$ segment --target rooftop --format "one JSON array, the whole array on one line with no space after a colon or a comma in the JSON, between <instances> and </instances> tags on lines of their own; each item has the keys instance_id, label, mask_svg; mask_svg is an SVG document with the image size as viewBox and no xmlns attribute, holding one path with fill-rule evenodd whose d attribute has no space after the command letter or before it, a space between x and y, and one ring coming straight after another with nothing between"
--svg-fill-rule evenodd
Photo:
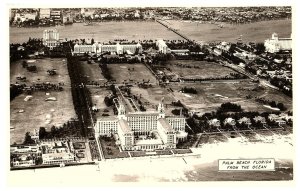
<instances>
[{"instance_id":1,"label":"rooftop","mask_svg":"<svg viewBox=\"0 0 300 191\"><path fill-rule=\"evenodd\" d=\"M96 119L99 121L116 121L119 119L116 117L111 116L109 117L103 117Z\"/></svg>"},{"instance_id":2,"label":"rooftop","mask_svg":"<svg viewBox=\"0 0 300 191\"><path fill-rule=\"evenodd\" d=\"M156 115L160 114L156 111L149 111L143 112L140 111L136 112L129 112L127 116L131 116L144 115Z\"/></svg>"},{"instance_id":3,"label":"rooftop","mask_svg":"<svg viewBox=\"0 0 300 191\"><path fill-rule=\"evenodd\" d=\"M129 126L128 125L127 121L124 120L124 119L120 119L122 120L119 120L119 125L121 129L124 133L132 133L132 132Z\"/></svg>"},{"instance_id":4,"label":"rooftop","mask_svg":"<svg viewBox=\"0 0 300 191\"><path fill-rule=\"evenodd\" d=\"M167 119L161 118L159 119L158 120L158 121L167 132L172 132L173 130L169 123L165 120Z\"/></svg>"},{"instance_id":5,"label":"rooftop","mask_svg":"<svg viewBox=\"0 0 300 191\"><path fill-rule=\"evenodd\" d=\"M163 142L159 139L147 139L143 140L134 140L136 141L135 144L138 145L146 145L159 144L163 144Z\"/></svg>"}]
</instances>

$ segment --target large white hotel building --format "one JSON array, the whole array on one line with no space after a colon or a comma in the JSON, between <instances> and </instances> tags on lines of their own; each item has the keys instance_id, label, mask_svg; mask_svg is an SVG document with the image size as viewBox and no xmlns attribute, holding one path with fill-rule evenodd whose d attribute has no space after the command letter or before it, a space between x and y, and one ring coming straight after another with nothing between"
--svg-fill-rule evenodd
<instances>
[{"instance_id":1,"label":"large white hotel building","mask_svg":"<svg viewBox=\"0 0 300 191\"><path fill-rule=\"evenodd\" d=\"M43 45L44 45L50 48L51 50L54 46L55 47L59 45L59 32L55 29L47 29L49 30L44 30L43 35Z\"/></svg>"},{"instance_id":2,"label":"large white hotel building","mask_svg":"<svg viewBox=\"0 0 300 191\"><path fill-rule=\"evenodd\" d=\"M118 54L129 53L133 54L137 51L141 51L142 49L142 48L141 44L137 43L138 44L118 44L120 43L112 44L100 44L96 42L96 43L90 45L80 44L76 44L74 47L73 55L74 54L93 53L99 54L105 52L114 52Z\"/></svg>"},{"instance_id":3,"label":"large white hotel building","mask_svg":"<svg viewBox=\"0 0 300 191\"><path fill-rule=\"evenodd\" d=\"M265 41L264 45L266 49L267 52L274 53L279 52L281 50L285 51L289 51L292 50L292 38L279 38L277 34L278 33L273 33L271 38L266 40Z\"/></svg>"},{"instance_id":4,"label":"large white hotel building","mask_svg":"<svg viewBox=\"0 0 300 191\"><path fill-rule=\"evenodd\" d=\"M170 116L165 116L164 106L161 102L158 107L157 111L137 112L132 112L126 113L124 105L120 104L118 111L118 116L113 117L99 118L94 126L96 139L100 136L109 136L113 134L117 134L121 148L124 150L145 150L149 151L159 149L169 149L176 148L177 141L186 139L187 135L185 131L185 124L186 122L184 117ZM151 138L148 137L151 135Z\"/></svg>"}]
</instances>

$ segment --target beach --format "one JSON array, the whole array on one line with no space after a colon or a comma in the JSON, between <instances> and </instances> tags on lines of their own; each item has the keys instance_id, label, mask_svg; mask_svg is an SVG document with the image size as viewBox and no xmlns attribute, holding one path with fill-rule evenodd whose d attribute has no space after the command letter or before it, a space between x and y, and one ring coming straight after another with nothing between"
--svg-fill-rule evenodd
<instances>
[{"instance_id":1,"label":"beach","mask_svg":"<svg viewBox=\"0 0 300 191\"><path fill-rule=\"evenodd\" d=\"M293 134L289 134L282 136L264 136L265 141L257 143L248 142L240 137L236 138L231 138L226 142L218 142L211 144L206 144L199 148L192 148L194 156L184 156L152 158L150 157L120 159L101 161L97 164L91 165L75 166L69 167L13 171L9 172L9 183L15 185L15 184L27 186L31 185L45 185L51 179L51 185L104 185L116 182L137 182L144 183L167 182L216 181L229 181L238 180L242 181L261 180L293 180L293 160L294 154L293 141ZM275 158L275 171L266 171L260 172L256 171L238 172L218 172L218 159L257 159L259 158ZM23 178L28 176L28 180Z\"/></svg>"}]
</instances>

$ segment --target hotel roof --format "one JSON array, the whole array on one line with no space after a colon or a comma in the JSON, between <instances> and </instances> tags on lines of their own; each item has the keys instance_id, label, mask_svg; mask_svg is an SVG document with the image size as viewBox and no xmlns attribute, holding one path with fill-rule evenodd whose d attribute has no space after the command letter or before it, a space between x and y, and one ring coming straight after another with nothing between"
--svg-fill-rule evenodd
<instances>
[{"instance_id":1,"label":"hotel roof","mask_svg":"<svg viewBox=\"0 0 300 191\"><path fill-rule=\"evenodd\" d=\"M124 119L120 119L122 120L119 120L119 125L121 129L124 133L132 133L132 132L129 126L128 125L127 121L124 120Z\"/></svg>"},{"instance_id":2,"label":"hotel roof","mask_svg":"<svg viewBox=\"0 0 300 191\"><path fill-rule=\"evenodd\" d=\"M152 145L157 144L155 145L159 144L163 144L162 140L158 139L147 139L145 140L136 140L135 144L138 145Z\"/></svg>"},{"instance_id":3,"label":"hotel roof","mask_svg":"<svg viewBox=\"0 0 300 191\"><path fill-rule=\"evenodd\" d=\"M119 119L116 117L111 117L113 116L109 117L103 117L96 119L99 121L116 121Z\"/></svg>"},{"instance_id":4,"label":"hotel roof","mask_svg":"<svg viewBox=\"0 0 300 191\"><path fill-rule=\"evenodd\" d=\"M143 116L148 115L156 115L160 114L156 111L148 111L144 112L129 112L127 116L132 116L145 115Z\"/></svg>"},{"instance_id":5,"label":"hotel roof","mask_svg":"<svg viewBox=\"0 0 300 191\"><path fill-rule=\"evenodd\" d=\"M165 120L167 119L161 118L159 119L158 120L158 121L167 132L173 132L173 130L169 123Z\"/></svg>"},{"instance_id":6,"label":"hotel roof","mask_svg":"<svg viewBox=\"0 0 300 191\"><path fill-rule=\"evenodd\" d=\"M278 41L279 45L282 50L290 50L292 47L292 39L284 38L279 38Z\"/></svg>"}]
</instances>

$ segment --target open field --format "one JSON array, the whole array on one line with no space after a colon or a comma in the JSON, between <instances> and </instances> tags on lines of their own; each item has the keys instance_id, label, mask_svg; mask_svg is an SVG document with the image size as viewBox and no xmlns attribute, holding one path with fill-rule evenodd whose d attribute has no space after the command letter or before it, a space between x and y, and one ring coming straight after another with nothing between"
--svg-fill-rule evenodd
<instances>
[{"instance_id":1,"label":"open field","mask_svg":"<svg viewBox=\"0 0 300 191\"><path fill-rule=\"evenodd\" d=\"M98 85L102 85L107 81L103 76L101 72L101 70L98 64L96 63L91 64L87 64L87 61L82 61L81 64L82 64L83 72L85 75L86 80L90 82L95 81L93 82L100 84Z\"/></svg>"},{"instance_id":2,"label":"open field","mask_svg":"<svg viewBox=\"0 0 300 191\"><path fill-rule=\"evenodd\" d=\"M175 40L179 39L181 40L183 39L171 31L168 30L160 24L155 22L100 22L94 24L90 26L86 26L82 23L74 23L73 25L63 26L55 26L59 32L60 38L65 39L65 38L72 39L89 39L94 38L96 41L105 42L111 41L115 39L119 39L138 40L150 39L154 40L159 38L160 39L164 39ZM11 27L9 33L10 31L10 43L22 43L28 41L29 37L34 38L42 38L43 32L45 29L54 28L52 27L26 28Z\"/></svg>"},{"instance_id":3,"label":"open field","mask_svg":"<svg viewBox=\"0 0 300 191\"><path fill-rule=\"evenodd\" d=\"M30 101L25 102L24 99L27 95L22 94L18 96L12 101L10 103L10 128L15 128L10 131L10 140L11 144L15 142L18 143L23 143L25 132L32 132L40 127L45 127L49 131L52 126L60 126L67 121L72 118L76 117L74 110L70 89L66 89L61 92L51 92L48 97L44 92L34 92ZM57 101L46 101L44 100L49 97L56 97ZM51 120L49 124L46 124L47 114ZM24 113L19 113L20 110L24 110Z\"/></svg>"},{"instance_id":4,"label":"open field","mask_svg":"<svg viewBox=\"0 0 300 191\"><path fill-rule=\"evenodd\" d=\"M66 59L60 58L46 58L42 59L34 59L32 63L28 63L28 65L35 65L37 68L37 72L35 73L27 71L27 69L22 67L22 64L23 60L21 60L14 62L10 64L10 83L14 83L18 81L15 77L22 76L23 76L27 78L26 84L30 85L33 83L41 83L45 82L56 83L62 82L67 86L71 85L70 84L70 79L68 73ZM47 74L47 70L51 70L52 69L56 69L57 75L51 76Z\"/></svg>"},{"instance_id":5,"label":"open field","mask_svg":"<svg viewBox=\"0 0 300 191\"><path fill-rule=\"evenodd\" d=\"M172 60L167 63L166 67L170 68L172 73L176 74L180 77L191 78L199 78L203 79L210 78L219 78L223 77L230 76L230 73L236 73L236 72L229 68L219 65L221 64L211 62L203 61L183 60Z\"/></svg>"},{"instance_id":6,"label":"open field","mask_svg":"<svg viewBox=\"0 0 300 191\"><path fill-rule=\"evenodd\" d=\"M286 20L279 20L263 21L247 24L232 25L228 24L223 24L224 28L220 28L217 24L211 24L192 22L186 22L174 20L169 20L164 22L171 27L177 29L181 33L188 36L190 38L197 41L204 41L208 42L217 41L221 41L236 42L238 38L242 35L242 40L245 42L263 42L267 39L270 38L272 33L274 32L278 33L279 37L290 37L292 28L291 30L292 21L290 19Z\"/></svg>"},{"instance_id":7,"label":"open field","mask_svg":"<svg viewBox=\"0 0 300 191\"><path fill-rule=\"evenodd\" d=\"M109 71L110 71L113 78L114 79L115 79L117 83L129 82L134 83L146 81L150 80L149 83L155 83L156 81L155 77L151 73L146 67L145 65L141 64L108 64Z\"/></svg>"},{"instance_id":8,"label":"open field","mask_svg":"<svg viewBox=\"0 0 300 191\"><path fill-rule=\"evenodd\" d=\"M131 93L132 95L136 95L141 101L144 105L147 110L156 110L156 108L160 101L164 98L165 109L166 115L172 115L171 111L175 108L177 107L173 106L170 106L171 102L176 101L176 100L172 94L172 93L167 90L167 88L163 88L159 86L154 86L150 88L145 89L141 88L135 86L131 88Z\"/></svg>"},{"instance_id":9,"label":"open field","mask_svg":"<svg viewBox=\"0 0 300 191\"><path fill-rule=\"evenodd\" d=\"M55 83L64 82L65 86L63 86L64 90L59 92L49 91L47 96L45 92L39 91L33 92L32 99L26 102L24 99L27 95L23 94L20 95L10 102L10 123L11 131L10 140L11 144L15 142L19 143L23 142L25 133L28 132L33 132L34 129L39 129L39 127L45 127L48 131L53 126L59 126L71 119L76 117L73 105L72 97L69 85L70 85L70 80L68 74L66 63L60 59L38 59L35 63L38 69L38 73L29 73L22 67L20 62L12 63L11 62L10 75L11 84L16 82L16 77L20 74L26 76L27 78L26 84L32 84L33 81L38 82L38 78L40 83L47 82ZM48 76L45 71L49 68L56 68L58 75L54 76ZM45 99L51 97L55 97L58 101L45 101ZM50 120L50 124L46 124L47 117ZM20 109L25 111L23 113L19 113Z\"/></svg>"},{"instance_id":10,"label":"open field","mask_svg":"<svg viewBox=\"0 0 300 191\"><path fill-rule=\"evenodd\" d=\"M292 99L282 93L272 89L268 88L259 90L255 90L258 84L250 82L250 80L245 80L241 81L222 83L213 82L207 83L188 83L170 86L174 91L173 93L176 99L178 99L190 109L201 114L208 112L215 111L223 103L228 102L232 102L240 105L246 111L255 111L262 112L267 111L271 112L272 110L265 107L262 104L255 101L255 97L263 97L266 99L272 100L283 103L287 108L287 110L292 110ZM185 86L188 87L193 87L197 90L198 94L188 94L179 92L180 89ZM253 97L250 99L246 99L247 94Z\"/></svg>"},{"instance_id":11,"label":"open field","mask_svg":"<svg viewBox=\"0 0 300 191\"><path fill-rule=\"evenodd\" d=\"M89 90L91 93L92 102L99 110L96 115L98 117L102 117L103 114L107 114L111 116L114 116L112 107L107 107L105 104L104 100L105 96L109 96L111 94L110 90L108 90L105 88L89 88ZM103 111L105 110L109 111L107 112Z\"/></svg>"}]
</instances>

